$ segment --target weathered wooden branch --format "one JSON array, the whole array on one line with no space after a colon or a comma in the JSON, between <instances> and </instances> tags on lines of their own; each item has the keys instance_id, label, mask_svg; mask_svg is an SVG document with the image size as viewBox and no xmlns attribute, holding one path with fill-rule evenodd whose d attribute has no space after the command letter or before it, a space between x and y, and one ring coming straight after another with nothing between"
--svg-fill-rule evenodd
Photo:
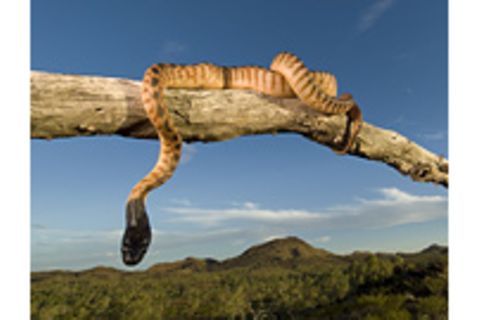
<instances>
[{"instance_id":1,"label":"weathered wooden branch","mask_svg":"<svg viewBox=\"0 0 480 320\"><path fill-rule=\"evenodd\" d=\"M337 149L341 147L346 120L344 116L327 116L314 111L296 99L277 99L242 90L167 90L166 97L173 118L185 141L189 142L198 141L206 142L227 140L243 135L266 134L275 134L281 132L296 132L318 143ZM157 135L147 118L141 103L139 82L125 79L31 72L31 137L45 139L64 137L94 135L120 135L128 137L157 139ZM396 132L379 128L365 122L349 154L372 160L380 161L389 165L416 181L431 182L448 187L448 160L425 149Z\"/></svg>"}]
</instances>

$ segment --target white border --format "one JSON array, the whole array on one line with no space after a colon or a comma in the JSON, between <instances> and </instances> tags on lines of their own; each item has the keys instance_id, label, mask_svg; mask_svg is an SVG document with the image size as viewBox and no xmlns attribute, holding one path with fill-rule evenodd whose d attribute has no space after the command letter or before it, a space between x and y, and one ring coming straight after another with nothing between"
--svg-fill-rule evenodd
<instances>
[{"instance_id":1,"label":"white border","mask_svg":"<svg viewBox=\"0 0 480 320\"><path fill-rule=\"evenodd\" d=\"M30 243L29 239L30 213L30 195L29 191L30 167L29 138L30 134L29 123L29 72L30 50L29 34L30 26L30 4L28 0L18 0L16 1L2 1L0 5L0 29L2 42L0 63L2 96L2 119L0 127L1 147L0 183L2 199L1 203L0 248L1 265L0 276L0 299L1 303L0 314L0 319L30 319Z\"/></svg>"},{"instance_id":2,"label":"white border","mask_svg":"<svg viewBox=\"0 0 480 320\"><path fill-rule=\"evenodd\" d=\"M449 0L449 124L450 184L449 229L450 259L449 263L450 303L450 319L471 319L478 318L478 312L479 264L479 212L480 189L479 184L480 176L478 142L479 115L480 101L475 95L480 91L479 70L479 60L480 54L478 36L479 27L478 16L480 6L478 1Z\"/></svg>"}]
</instances>

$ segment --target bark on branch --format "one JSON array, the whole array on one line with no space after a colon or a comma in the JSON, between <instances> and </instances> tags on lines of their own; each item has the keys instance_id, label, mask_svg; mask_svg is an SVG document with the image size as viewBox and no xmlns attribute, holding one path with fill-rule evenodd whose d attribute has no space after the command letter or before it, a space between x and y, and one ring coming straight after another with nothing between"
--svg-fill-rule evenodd
<instances>
[{"instance_id":1,"label":"bark on branch","mask_svg":"<svg viewBox=\"0 0 480 320\"><path fill-rule=\"evenodd\" d=\"M327 116L314 111L296 99L277 99L242 90L167 90L166 97L173 118L185 141L189 142L200 141L204 142L221 141L244 135L265 134L274 134L284 132L293 132L298 133L320 144L339 149L341 145L346 121L344 116ZM43 139L92 135L120 135L128 137L157 139L157 135L146 117L141 102L139 82L125 79L31 72L31 137ZM448 187L448 160L427 150L396 132L379 128L365 122L349 154L372 160L380 161L395 168L401 173L410 176L414 181L430 182Z\"/></svg>"}]
</instances>

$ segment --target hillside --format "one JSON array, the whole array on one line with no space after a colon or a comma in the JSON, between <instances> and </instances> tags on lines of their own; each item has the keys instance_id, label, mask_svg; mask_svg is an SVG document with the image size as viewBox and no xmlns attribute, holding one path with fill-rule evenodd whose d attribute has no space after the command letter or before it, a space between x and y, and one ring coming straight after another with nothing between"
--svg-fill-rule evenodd
<instances>
[{"instance_id":1,"label":"hillside","mask_svg":"<svg viewBox=\"0 0 480 320\"><path fill-rule=\"evenodd\" d=\"M316 248L296 237L288 237L253 246L237 256L224 260L189 258L175 262L155 264L146 271L128 272L102 266L80 272L59 271L35 272L31 274L31 319L240 319L252 319L261 317L273 319L447 319L448 309L448 248L434 245L416 253L385 253L355 252L349 255L338 255Z\"/></svg>"},{"instance_id":2,"label":"hillside","mask_svg":"<svg viewBox=\"0 0 480 320\"><path fill-rule=\"evenodd\" d=\"M210 271L220 264L219 262L213 259L201 259L190 257L186 258L186 259L174 262L168 263L159 263L152 266L145 272L150 273L179 273L186 273L206 271Z\"/></svg>"},{"instance_id":3,"label":"hillside","mask_svg":"<svg viewBox=\"0 0 480 320\"><path fill-rule=\"evenodd\" d=\"M256 245L246 250L238 256L221 261L209 258L205 259L194 258L190 257L176 262L155 264L146 271L150 273L161 273L180 272L185 273L205 271L219 271L245 267L251 268L270 267L276 266L293 268L305 264L318 264L341 263L342 259L341 257L322 249L318 249L313 247L304 241L296 237L288 237L281 239L275 239L262 244Z\"/></svg>"},{"instance_id":4,"label":"hillside","mask_svg":"<svg viewBox=\"0 0 480 320\"><path fill-rule=\"evenodd\" d=\"M316 249L304 241L296 237L288 237L281 239L276 239L263 244L256 245L246 250L239 256L225 260L221 264L221 269L226 269L238 267L264 267L273 266L294 267L302 264L323 263L328 263L341 260L339 256L322 249Z\"/></svg>"}]
</instances>

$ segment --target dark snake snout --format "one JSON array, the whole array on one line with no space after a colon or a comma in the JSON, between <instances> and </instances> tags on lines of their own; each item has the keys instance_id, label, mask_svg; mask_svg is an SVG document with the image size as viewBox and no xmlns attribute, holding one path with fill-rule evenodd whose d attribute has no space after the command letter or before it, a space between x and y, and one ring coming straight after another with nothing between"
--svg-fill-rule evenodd
<instances>
[{"instance_id":1,"label":"dark snake snout","mask_svg":"<svg viewBox=\"0 0 480 320\"><path fill-rule=\"evenodd\" d=\"M127 265L132 266L137 264L142 260L148 248L151 241L151 231L148 216L145 210L144 202L139 199L129 200L127 205L126 212L127 226L122 241L122 247L121 249L123 262Z\"/></svg>"}]
</instances>

